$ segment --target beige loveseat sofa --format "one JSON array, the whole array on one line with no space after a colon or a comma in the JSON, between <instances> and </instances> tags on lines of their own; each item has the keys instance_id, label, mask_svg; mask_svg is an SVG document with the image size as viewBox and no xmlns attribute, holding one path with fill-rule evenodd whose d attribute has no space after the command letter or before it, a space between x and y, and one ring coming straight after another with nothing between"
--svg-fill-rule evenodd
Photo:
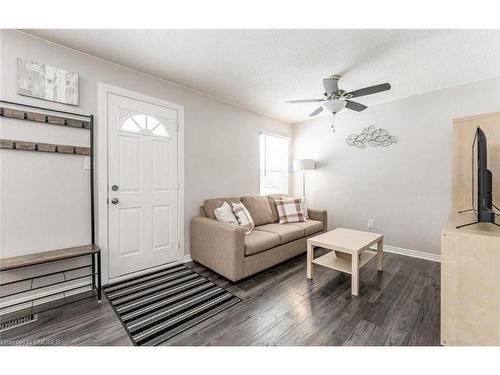
<instances>
[{"instance_id":1,"label":"beige loveseat sofa","mask_svg":"<svg viewBox=\"0 0 500 375\"><path fill-rule=\"evenodd\" d=\"M309 220L304 222L280 224L275 200L284 195L272 195L268 196L247 196L239 198L219 198L206 200L200 210L200 215L191 219L191 258L232 281L239 280L291 258L306 251L306 239L327 230L327 210L308 209ZM222 223L215 219L214 210L224 203L242 202L248 210L256 226L250 235L245 235L243 228L233 224Z\"/></svg>"}]
</instances>

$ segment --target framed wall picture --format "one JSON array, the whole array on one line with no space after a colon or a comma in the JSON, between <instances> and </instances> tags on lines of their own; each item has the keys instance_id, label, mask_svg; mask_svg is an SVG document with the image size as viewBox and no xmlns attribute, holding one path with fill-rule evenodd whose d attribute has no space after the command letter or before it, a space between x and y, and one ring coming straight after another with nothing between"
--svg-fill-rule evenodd
<instances>
[{"instance_id":1,"label":"framed wall picture","mask_svg":"<svg viewBox=\"0 0 500 375\"><path fill-rule=\"evenodd\" d=\"M78 95L79 90L78 83L78 75L79 74L36 62L28 59L18 58L17 63L18 94L71 105L78 105L79 96Z\"/></svg>"}]
</instances>

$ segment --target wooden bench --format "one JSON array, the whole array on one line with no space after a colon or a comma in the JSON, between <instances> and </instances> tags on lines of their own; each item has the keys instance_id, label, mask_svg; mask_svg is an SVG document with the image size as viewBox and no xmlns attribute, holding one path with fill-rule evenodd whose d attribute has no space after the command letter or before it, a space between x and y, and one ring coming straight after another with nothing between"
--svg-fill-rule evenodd
<instances>
[{"instance_id":1,"label":"wooden bench","mask_svg":"<svg viewBox=\"0 0 500 375\"><path fill-rule=\"evenodd\" d=\"M88 277L92 277L91 289L96 291L99 303L103 294L101 292L101 254L100 248L96 245L87 245L36 253L21 256L5 258L0 258L0 272L10 271L22 268L85 256L91 256L92 264L43 274L0 284L1 287L30 280L32 281L30 289L25 290L8 294L3 294L0 298L9 297L37 289L45 288L66 282ZM75 277L68 280L60 281L40 287L33 287L33 280L70 271L73 271L90 267L92 270L91 274ZM61 293L58 289L56 292L45 294L41 297L33 298L31 302ZM10 308L14 306L23 304L30 302L30 300L12 304L5 308ZM71 289L65 289L63 292L74 290L83 287L79 286ZM33 310L33 302L31 309Z\"/></svg>"}]
</instances>

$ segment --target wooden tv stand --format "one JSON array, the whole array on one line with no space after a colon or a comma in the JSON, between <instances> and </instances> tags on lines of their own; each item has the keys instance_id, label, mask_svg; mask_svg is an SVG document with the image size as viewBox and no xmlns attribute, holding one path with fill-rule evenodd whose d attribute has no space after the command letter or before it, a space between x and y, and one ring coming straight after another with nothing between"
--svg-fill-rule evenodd
<instances>
[{"instance_id":1,"label":"wooden tv stand","mask_svg":"<svg viewBox=\"0 0 500 375\"><path fill-rule=\"evenodd\" d=\"M474 211L465 213L452 213L442 230L441 241L441 345L500 345L500 227L487 223L481 223L457 229L456 226L474 221L475 217Z\"/></svg>"}]
</instances>

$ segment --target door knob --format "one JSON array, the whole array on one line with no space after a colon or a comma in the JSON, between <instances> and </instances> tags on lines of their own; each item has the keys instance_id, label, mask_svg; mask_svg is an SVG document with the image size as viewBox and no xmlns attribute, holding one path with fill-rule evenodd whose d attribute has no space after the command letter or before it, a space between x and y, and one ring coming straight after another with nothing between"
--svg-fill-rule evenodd
<instances>
[{"instance_id":1,"label":"door knob","mask_svg":"<svg viewBox=\"0 0 500 375\"><path fill-rule=\"evenodd\" d=\"M117 198L113 198L111 201L112 204L118 204L119 203L119 199Z\"/></svg>"},{"instance_id":2,"label":"door knob","mask_svg":"<svg viewBox=\"0 0 500 375\"><path fill-rule=\"evenodd\" d=\"M119 189L118 185L114 185L110 188L114 191L118 191Z\"/></svg>"}]
</instances>

